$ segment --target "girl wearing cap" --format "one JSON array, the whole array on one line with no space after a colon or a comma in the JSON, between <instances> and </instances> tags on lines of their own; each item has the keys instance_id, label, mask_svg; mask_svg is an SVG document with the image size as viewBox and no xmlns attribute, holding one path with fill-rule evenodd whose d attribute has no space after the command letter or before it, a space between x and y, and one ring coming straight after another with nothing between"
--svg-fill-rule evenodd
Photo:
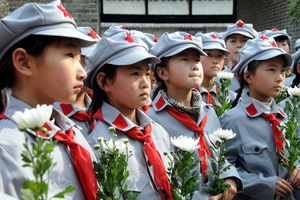
<instances>
[{"instance_id":1,"label":"girl wearing cap","mask_svg":"<svg viewBox=\"0 0 300 200\"><path fill-rule=\"evenodd\" d=\"M220 126L219 121L214 111L210 106L203 103L199 93L195 88L199 87L203 78L203 70L200 61L200 55L206 55L202 50L202 42L200 37L195 37L187 33L181 32L177 32L170 34L166 33L161 36L156 44L152 47L150 52L161 59L161 63L155 65L155 75L160 84L155 93L153 102L147 113L153 120L161 124L172 137L177 137L183 135L195 138L200 138L200 142L199 155L197 150L196 158L204 157L195 170L202 172L201 187L206 186L214 187L215 183L213 177L205 169L215 170L216 166L207 159L207 155L214 157L213 151L210 148L211 143L207 133L211 133ZM227 171L223 174L223 178L233 186L222 194L215 196L210 196L199 187L193 199L232 199L237 191L238 174L232 166L229 171Z\"/></svg>"},{"instance_id":2,"label":"girl wearing cap","mask_svg":"<svg viewBox=\"0 0 300 200\"><path fill-rule=\"evenodd\" d=\"M91 103L92 94L92 90L88 88L85 85L77 95L76 100L73 102L75 103L67 104L56 102L53 104L54 107L63 113L80 127L81 127L81 131L84 136L87 137L93 129L95 125L93 121L91 119L90 113L87 113L87 109L90 107ZM82 47L81 50L81 54L80 63L84 69L86 65L85 61L85 57L96 47L96 43L92 45L87 47ZM98 39L100 39L100 36L96 33L89 27L78 27L77 30L86 35L90 37L97 42Z\"/></svg>"},{"instance_id":3,"label":"girl wearing cap","mask_svg":"<svg viewBox=\"0 0 300 200\"><path fill-rule=\"evenodd\" d=\"M215 78L220 71L222 71L224 63L224 56L231 53L225 48L225 44L222 40L218 39L215 33L208 33L204 34L200 33L196 33L195 37L201 37L202 39L203 49L207 56L201 56L201 63L203 67L204 77L201 86L199 87L199 91L201 95L202 99L205 103L213 105L214 103L219 104L218 99L217 101L216 94L218 89L215 83ZM234 100L236 95L234 91L229 91L229 96L227 97L231 100Z\"/></svg>"},{"instance_id":4,"label":"girl wearing cap","mask_svg":"<svg viewBox=\"0 0 300 200\"><path fill-rule=\"evenodd\" d=\"M241 80L242 85L249 86L249 92L243 96L242 100L237 106L223 114L220 118L222 127L226 129L230 129L238 135L227 143L227 152L226 156L229 162L236 166L244 185L244 191L236 196L237 199L256 199L260 200L269 199L274 199L276 195L286 200L287 195L291 195L291 199L300 199L299 193L296 189L300 189L300 171L298 166L292 173L291 178L287 180L287 171L279 162L280 157L278 152L284 151L284 147L283 141L280 137L282 133L277 127L281 122L285 121L286 116L276 104L273 98L279 95L285 79L285 68L291 65L291 56L277 46L274 40L262 35L261 35L253 41L249 40L243 48L239 51L240 60L234 71Z\"/></svg>"},{"instance_id":5,"label":"girl wearing cap","mask_svg":"<svg viewBox=\"0 0 300 200\"><path fill-rule=\"evenodd\" d=\"M257 36L257 32L253 29L253 25L251 24L245 24L242 20L238 20L234 25L230 26L228 26L226 31L223 36L223 40L225 41L226 47L231 53L230 55L229 53L230 64L229 62L228 68L225 69L226 72L230 72L234 69L238 62L239 56L239 51L245 44L249 39L253 39ZM230 90L235 91L239 88L240 84L239 85L239 80L236 76L230 81L232 81L231 85L227 88Z\"/></svg>"},{"instance_id":6,"label":"girl wearing cap","mask_svg":"<svg viewBox=\"0 0 300 200\"><path fill-rule=\"evenodd\" d=\"M170 185L166 171L165 165L167 166L168 160L162 153L166 151L169 152L169 137L165 130L159 125L151 120L140 107L144 106L150 95L149 63L155 64L159 63L159 59L153 55L149 54L147 45L138 37L131 35L125 31L100 39L94 51L89 54L86 58L88 76L85 83L89 87L94 90L91 108L92 112L92 116L96 121L96 125L94 129L87 139L91 147L98 143L98 137L103 137L108 140L112 138L112 134L107 130L111 126L115 127L117 136L116 140L121 141L128 138L128 148L133 154L128 161L128 169L130 174L125 183L129 185L128 191L139 193L138 199L173 199L170 189ZM122 198L126 199L128 193L124 193Z\"/></svg>"},{"instance_id":7,"label":"girl wearing cap","mask_svg":"<svg viewBox=\"0 0 300 200\"><path fill-rule=\"evenodd\" d=\"M0 20L0 35L3 39L0 43L0 89L10 88L9 99L6 109L0 104L1 119L0 124L0 199L8 199L8 196L12 198L21 199L21 189L24 181L34 179L32 169L23 167L24 163L20 154L24 151L25 135L28 139L28 144L32 143L36 137L46 140L55 139L59 140L52 152L53 162L57 163L49 176L48 197L63 191L69 185L74 185L77 189L70 193L65 194L64 199L87 199L92 200L96 199L97 185L92 163L96 159L91 148L75 124L69 119L57 110L53 109L51 121L45 123L45 127L51 132L49 137L40 136L28 129L24 133L20 131L12 116L15 112L33 108L40 104L51 105L56 101L68 104L74 102L83 85L83 81L87 76L80 63L80 47L91 45L96 43L88 37L76 30L76 23L63 7L59 0L48 4L38 4L32 3L26 4ZM72 147L68 146L71 142Z\"/></svg>"}]
</instances>

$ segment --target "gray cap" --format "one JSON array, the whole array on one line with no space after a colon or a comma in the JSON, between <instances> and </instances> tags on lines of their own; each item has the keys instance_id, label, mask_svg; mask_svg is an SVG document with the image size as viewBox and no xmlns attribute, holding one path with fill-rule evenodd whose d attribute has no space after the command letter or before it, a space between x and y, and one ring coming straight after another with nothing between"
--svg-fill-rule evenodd
<instances>
[{"instance_id":1,"label":"gray cap","mask_svg":"<svg viewBox=\"0 0 300 200\"><path fill-rule=\"evenodd\" d=\"M263 35L259 36L253 40L248 40L244 47L239 50L239 58L238 63L234 69L233 71L240 79L243 75L243 73L245 69L251 61L258 60L265 60L273 58L278 56L281 55L284 57L286 66L291 66L292 62L292 57L283 50L279 48L273 38L269 38Z\"/></svg>"},{"instance_id":2,"label":"gray cap","mask_svg":"<svg viewBox=\"0 0 300 200\"><path fill-rule=\"evenodd\" d=\"M144 33L140 31L132 30L128 32L130 33L129 34L133 37L133 36L138 37L147 45L149 49L157 42L157 38L152 34L148 33Z\"/></svg>"},{"instance_id":3,"label":"gray cap","mask_svg":"<svg viewBox=\"0 0 300 200\"><path fill-rule=\"evenodd\" d=\"M0 60L8 49L21 40L26 37L30 35L37 35L54 36L75 38L79 39L80 45L83 46L88 46L93 44L96 42L94 40L78 31L76 28L77 26L71 15L66 11L62 5L61 1L54 1L48 4L43 4L29 3L24 5L5 17L0 20L0 37L2 38L0 41Z\"/></svg>"},{"instance_id":4,"label":"gray cap","mask_svg":"<svg viewBox=\"0 0 300 200\"><path fill-rule=\"evenodd\" d=\"M225 42L230 35L235 34L239 34L243 35L252 39L256 37L257 36L257 32L253 29L253 25L251 24L245 24L242 20L238 20L234 25L228 26L226 31L223 35L223 38Z\"/></svg>"},{"instance_id":5,"label":"gray cap","mask_svg":"<svg viewBox=\"0 0 300 200\"><path fill-rule=\"evenodd\" d=\"M77 30L86 35L90 37L97 42L100 38L100 36L89 27L78 27ZM93 44L93 45L85 47L82 47L81 50L81 55L86 56L91 52L93 51L96 46L96 44Z\"/></svg>"},{"instance_id":6,"label":"gray cap","mask_svg":"<svg viewBox=\"0 0 300 200\"><path fill-rule=\"evenodd\" d=\"M295 52L292 56L293 61L292 68L292 72L295 74L299 73L297 71L297 66L300 62L300 49L297 49L299 50Z\"/></svg>"},{"instance_id":7,"label":"gray cap","mask_svg":"<svg viewBox=\"0 0 300 200\"><path fill-rule=\"evenodd\" d=\"M157 43L150 49L150 53L160 58L165 57L169 57L177 54L189 48L192 48L197 50L200 54L201 55L207 55L203 52L202 43L202 39L199 37L195 37L188 33L182 32L176 32L169 34L170 33L165 33L159 38Z\"/></svg>"},{"instance_id":8,"label":"gray cap","mask_svg":"<svg viewBox=\"0 0 300 200\"><path fill-rule=\"evenodd\" d=\"M264 35L266 35L264 36L275 38L280 36L284 36L287 37L288 43L290 48L291 46L291 38L288 34L286 30L287 29L280 30L276 30L278 29L274 28L271 30L265 30L260 33Z\"/></svg>"},{"instance_id":9,"label":"gray cap","mask_svg":"<svg viewBox=\"0 0 300 200\"><path fill-rule=\"evenodd\" d=\"M196 34L195 37L201 37L202 39L203 48L204 50L208 50L217 49L223 51L223 54L226 55L232 53L225 48L225 44L223 40L218 39L217 35L213 32L204 34L200 32Z\"/></svg>"},{"instance_id":10,"label":"gray cap","mask_svg":"<svg viewBox=\"0 0 300 200\"><path fill-rule=\"evenodd\" d=\"M121 32L128 32L128 30L127 30L122 26L124 25L115 25L117 26L112 26L107 29L104 33L104 35L103 33L104 37L110 37Z\"/></svg>"},{"instance_id":11,"label":"gray cap","mask_svg":"<svg viewBox=\"0 0 300 200\"><path fill-rule=\"evenodd\" d=\"M97 73L102 66L106 64L117 65L130 65L141 61L147 59L150 64L156 64L160 62L160 59L152 55L148 51L148 46L138 37L132 36L127 32L121 32L110 37L104 37L99 40L97 44L95 49L86 57L86 65L85 69L88 75L84 82L86 86L93 89L93 85L92 83Z\"/></svg>"},{"instance_id":12,"label":"gray cap","mask_svg":"<svg viewBox=\"0 0 300 200\"><path fill-rule=\"evenodd\" d=\"M296 40L294 44L294 47L296 51L300 48L300 38Z\"/></svg>"}]
</instances>

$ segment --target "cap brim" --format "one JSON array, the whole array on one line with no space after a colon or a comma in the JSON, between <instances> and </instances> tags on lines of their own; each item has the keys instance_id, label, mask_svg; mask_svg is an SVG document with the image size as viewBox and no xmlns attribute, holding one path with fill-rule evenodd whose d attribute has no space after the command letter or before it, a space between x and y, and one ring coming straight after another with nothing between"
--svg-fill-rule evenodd
<instances>
[{"instance_id":1,"label":"cap brim","mask_svg":"<svg viewBox=\"0 0 300 200\"><path fill-rule=\"evenodd\" d=\"M250 38L251 39L255 38L252 36L254 35L252 35L246 31L240 30L235 30L231 32L224 38L224 41L226 41L230 35L236 34L240 34Z\"/></svg>"},{"instance_id":2,"label":"cap brim","mask_svg":"<svg viewBox=\"0 0 300 200\"><path fill-rule=\"evenodd\" d=\"M207 56L207 54L200 48L199 48L192 44L186 44L185 42L185 44L174 46L159 56L159 58L166 57L170 57L175 55L187 49L191 48L196 50L201 54L199 55Z\"/></svg>"},{"instance_id":3,"label":"cap brim","mask_svg":"<svg viewBox=\"0 0 300 200\"><path fill-rule=\"evenodd\" d=\"M263 53L259 55L261 56L259 56L254 60L266 60L282 55L285 61L286 66L288 67L292 65L292 59L291 55L290 55L286 53L284 53L275 49L273 49L271 50L266 51Z\"/></svg>"},{"instance_id":4,"label":"cap brim","mask_svg":"<svg viewBox=\"0 0 300 200\"><path fill-rule=\"evenodd\" d=\"M96 43L96 41L88 36L74 29L65 27L55 27L57 28L43 30L32 33L32 35L37 35L54 36L61 37L74 38L79 40L80 47L85 47L90 46Z\"/></svg>"},{"instance_id":5,"label":"cap brim","mask_svg":"<svg viewBox=\"0 0 300 200\"><path fill-rule=\"evenodd\" d=\"M223 51L224 56L225 55L228 55L232 53L228 50L224 48L219 45L211 44L208 45L206 45L202 48L205 50L207 49L208 50L212 50L216 49L222 51Z\"/></svg>"}]
</instances>

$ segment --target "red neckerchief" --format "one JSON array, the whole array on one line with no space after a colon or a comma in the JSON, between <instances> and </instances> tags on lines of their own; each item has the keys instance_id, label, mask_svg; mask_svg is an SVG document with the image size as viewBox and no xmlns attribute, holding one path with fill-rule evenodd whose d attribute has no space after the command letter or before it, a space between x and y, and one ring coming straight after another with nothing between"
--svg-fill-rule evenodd
<instances>
[{"instance_id":1,"label":"red neckerchief","mask_svg":"<svg viewBox=\"0 0 300 200\"><path fill-rule=\"evenodd\" d=\"M3 119L9 119L4 115L5 111L5 108L0 115L0 120Z\"/></svg>"},{"instance_id":2,"label":"red neckerchief","mask_svg":"<svg viewBox=\"0 0 300 200\"><path fill-rule=\"evenodd\" d=\"M65 143L65 145L69 147L71 154L73 158L74 165L78 175L87 200L93 200L97 199L97 195L96 197L98 187L97 186L97 182L90 154L88 150L87 150L74 140L74 133L72 128L70 128L65 133L58 131L53 137L53 139L55 139Z\"/></svg>"},{"instance_id":3,"label":"red neckerchief","mask_svg":"<svg viewBox=\"0 0 300 200\"><path fill-rule=\"evenodd\" d=\"M88 112L83 111L79 111L77 112L71 116L78 120L83 121L89 122L90 124L90 128L92 132L95 126L95 123L93 119L90 123L91 118L90 114L86 113ZM90 111L89 113L91 113Z\"/></svg>"},{"instance_id":4,"label":"red neckerchief","mask_svg":"<svg viewBox=\"0 0 300 200\"><path fill-rule=\"evenodd\" d=\"M280 158L282 156L278 153L281 152L284 154L284 146L283 148L284 139L281 139L280 136L282 135L282 131L279 130L277 126L281 124L280 123L277 119L277 117L276 119L277 113L273 114L270 114L262 113L261 116L267 118L270 122L272 126L273 132L273 136L275 141L276 149L276 150Z\"/></svg>"},{"instance_id":5,"label":"red neckerchief","mask_svg":"<svg viewBox=\"0 0 300 200\"><path fill-rule=\"evenodd\" d=\"M182 123L187 127L192 130L198 132L199 136L199 140L198 144L201 146L198 149L199 157L201 157L202 158L201 163L202 170L204 175L203 182L206 178L207 174L206 169L207 171L207 162L205 153L205 151L207 155L210 156L210 153L205 141L204 136L204 128L206 124L207 119L207 115L205 115L199 127L193 120L192 120L190 116L177 110L177 109L170 106L166 106L165 108L171 115Z\"/></svg>"},{"instance_id":6,"label":"red neckerchief","mask_svg":"<svg viewBox=\"0 0 300 200\"><path fill-rule=\"evenodd\" d=\"M160 189L161 193L161 199L163 199L162 190L163 187L169 199L173 200L170 183L167 175L163 161L160 154L157 150L155 145L152 140L151 137L152 128L150 124L148 124L144 129L144 133L141 132L137 127L131 128L132 129L125 131L121 131L123 132L130 137L143 142L144 144L144 151L149 160L149 162L153 165L154 173L154 180L156 184ZM104 119L102 113L101 108L99 108L99 110L92 116L94 120L95 119L102 121L108 124Z\"/></svg>"},{"instance_id":7,"label":"red neckerchief","mask_svg":"<svg viewBox=\"0 0 300 200\"><path fill-rule=\"evenodd\" d=\"M207 93L206 102L208 104L214 105L215 104L215 100L211 94L210 91L205 92Z\"/></svg>"}]
</instances>

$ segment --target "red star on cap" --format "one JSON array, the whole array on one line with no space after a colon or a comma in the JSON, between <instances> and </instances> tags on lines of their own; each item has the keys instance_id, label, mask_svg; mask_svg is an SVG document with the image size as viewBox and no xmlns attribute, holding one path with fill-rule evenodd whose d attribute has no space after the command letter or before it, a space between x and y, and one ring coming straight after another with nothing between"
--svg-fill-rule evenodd
<instances>
[{"instance_id":1,"label":"red star on cap","mask_svg":"<svg viewBox=\"0 0 300 200\"><path fill-rule=\"evenodd\" d=\"M62 1L59 6L56 7L63 12L65 18L66 17L70 17L68 18L73 19L71 15L63 8L62 3Z\"/></svg>"},{"instance_id":2,"label":"red star on cap","mask_svg":"<svg viewBox=\"0 0 300 200\"><path fill-rule=\"evenodd\" d=\"M133 39L128 32L126 32L127 36L124 40L129 42L130 43L136 43Z\"/></svg>"},{"instance_id":3,"label":"red star on cap","mask_svg":"<svg viewBox=\"0 0 300 200\"><path fill-rule=\"evenodd\" d=\"M264 40L268 40L269 38L263 35L261 35L260 39Z\"/></svg>"},{"instance_id":4,"label":"red star on cap","mask_svg":"<svg viewBox=\"0 0 300 200\"><path fill-rule=\"evenodd\" d=\"M237 28L243 28L244 23L240 21L236 24L237 26Z\"/></svg>"},{"instance_id":5,"label":"red star on cap","mask_svg":"<svg viewBox=\"0 0 300 200\"><path fill-rule=\"evenodd\" d=\"M191 36L193 36L191 34L187 37L184 36L184 40L189 40L193 41Z\"/></svg>"},{"instance_id":6,"label":"red star on cap","mask_svg":"<svg viewBox=\"0 0 300 200\"><path fill-rule=\"evenodd\" d=\"M88 35L92 37L94 39L100 39L96 33L90 28L90 31Z\"/></svg>"},{"instance_id":7,"label":"red star on cap","mask_svg":"<svg viewBox=\"0 0 300 200\"><path fill-rule=\"evenodd\" d=\"M217 39L217 36L214 34L212 34L211 37L215 39Z\"/></svg>"},{"instance_id":8,"label":"red star on cap","mask_svg":"<svg viewBox=\"0 0 300 200\"><path fill-rule=\"evenodd\" d=\"M274 42L276 41L273 41L272 46L274 47L278 47L276 43Z\"/></svg>"},{"instance_id":9,"label":"red star on cap","mask_svg":"<svg viewBox=\"0 0 300 200\"><path fill-rule=\"evenodd\" d=\"M119 27L123 30L126 30L123 26Z\"/></svg>"},{"instance_id":10,"label":"red star on cap","mask_svg":"<svg viewBox=\"0 0 300 200\"><path fill-rule=\"evenodd\" d=\"M277 32L278 31L275 27L272 31L273 32Z\"/></svg>"},{"instance_id":11,"label":"red star on cap","mask_svg":"<svg viewBox=\"0 0 300 200\"><path fill-rule=\"evenodd\" d=\"M157 37L155 35L154 38L153 42L157 43L158 41Z\"/></svg>"}]
</instances>

